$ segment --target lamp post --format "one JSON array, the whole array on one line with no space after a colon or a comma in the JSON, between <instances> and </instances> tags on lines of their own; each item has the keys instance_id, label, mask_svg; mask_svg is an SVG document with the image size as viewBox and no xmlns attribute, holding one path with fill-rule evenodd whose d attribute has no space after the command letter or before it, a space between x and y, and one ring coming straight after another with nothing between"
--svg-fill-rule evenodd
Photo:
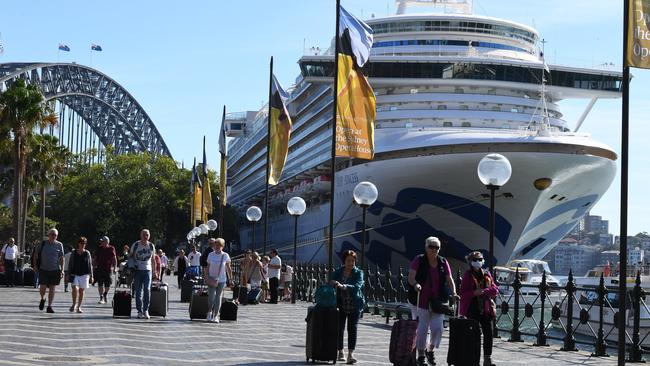
<instances>
[{"instance_id":1,"label":"lamp post","mask_svg":"<svg viewBox=\"0 0 650 366\"><path fill-rule=\"evenodd\" d=\"M287 210L290 215L294 217L294 231L293 254L293 265L294 271L292 274L292 280L291 303L295 305L295 295L296 291L295 282L295 272L297 261L297 238L298 218L305 212L306 208L306 204L304 200L300 197L292 197L287 203Z\"/></svg>"},{"instance_id":2,"label":"lamp post","mask_svg":"<svg viewBox=\"0 0 650 366\"><path fill-rule=\"evenodd\" d=\"M490 192L489 236L489 271L493 274L494 243L495 209L495 191L508 182L511 176L512 170L511 164L505 156L495 153L491 153L482 158L478 165L477 173L480 180Z\"/></svg>"},{"instance_id":3,"label":"lamp post","mask_svg":"<svg viewBox=\"0 0 650 366\"><path fill-rule=\"evenodd\" d=\"M375 202L378 196L378 191L376 187L372 182L364 181L356 185L353 191L353 196L356 203L363 208L362 221L362 225L361 254L361 259L360 263L362 271L365 267L365 254L366 232L366 218L367 208Z\"/></svg>"},{"instance_id":4,"label":"lamp post","mask_svg":"<svg viewBox=\"0 0 650 366\"><path fill-rule=\"evenodd\" d=\"M252 222L252 248L251 248L254 253L255 250L255 226L256 222L260 220L262 216L262 212L260 208L256 206L252 206L247 209L246 214L247 219L251 222Z\"/></svg>"}]
</instances>

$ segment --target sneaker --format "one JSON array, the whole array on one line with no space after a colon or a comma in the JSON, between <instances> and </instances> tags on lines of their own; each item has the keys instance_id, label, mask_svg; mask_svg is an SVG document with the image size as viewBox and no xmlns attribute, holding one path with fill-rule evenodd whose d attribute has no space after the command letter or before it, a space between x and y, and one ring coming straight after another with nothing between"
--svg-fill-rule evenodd
<instances>
[{"instance_id":1,"label":"sneaker","mask_svg":"<svg viewBox=\"0 0 650 366\"><path fill-rule=\"evenodd\" d=\"M74 312L74 310L75 306L73 305L69 308L69 312Z\"/></svg>"},{"instance_id":2,"label":"sneaker","mask_svg":"<svg viewBox=\"0 0 650 366\"><path fill-rule=\"evenodd\" d=\"M352 365L350 364L355 364L357 361L351 353L350 355L349 353L348 358L346 363Z\"/></svg>"},{"instance_id":3,"label":"sneaker","mask_svg":"<svg viewBox=\"0 0 650 366\"><path fill-rule=\"evenodd\" d=\"M429 365L434 366L436 365L435 360L435 358L433 350L431 351L425 351L425 353L426 359Z\"/></svg>"},{"instance_id":4,"label":"sneaker","mask_svg":"<svg viewBox=\"0 0 650 366\"><path fill-rule=\"evenodd\" d=\"M339 351L338 354L337 361L340 361L345 362L346 360L345 356L343 351Z\"/></svg>"},{"instance_id":5,"label":"sneaker","mask_svg":"<svg viewBox=\"0 0 650 366\"><path fill-rule=\"evenodd\" d=\"M76 309L78 310L75 312L79 313L83 313L83 311L80 307Z\"/></svg>"},{"instance_id":6,"label":"sneaker","mask_svg":"<svg viewBox=\"0 0 650 366\"><path fill-rule=\"evenodd\" d=\"M39 303L39 310L43 311L42 310L44 309L45 303L45 299L41 299Z\"/></svg>"},{"instance_id":7,"label":"sneaker","mask_svg":"<svg viewBox=\"0 0 650 366\"><path fill-rule=\"evenodd\" d=\"M425 356L419 356L417 359L417 366L427 366L427 362Z\"/></svg>"},{"instance_id":8,"label":"sneaker","mask_svg":"<svg viewBox=\"0 0 650 366\"><path fill-rule=\"evenodd\" d=\"M138 319L142 319L143 317L143 313L139 311L138 312L137 317Z\"/></svg>"},{"instance_id":9,"label":"sneaker","mask_svg":"<svg viewBox=\"0 0 650 366\"><path fill-rule=\"evenodd\" d=\"M104 298L100 298L100 301L99 299L98 304L104 304L105 303L103 299Z\"/></svg>"},{"instance_id":10,"label":"sneaker","mask_svg":"<svg viewBox=\"0 0 650 366\"><path fill-rule=\"evenodd\" d=\"M148 312L149 311L145 311L143 315L144 318L146 319L150 319L150 316Z\"/></svg>"},{"instance_id":11,"label":"sneaker","mask_svg":"<svg viewBox=\"0 0 650 366\"><path fill-rule=\"evenodd\" d=\"M208 313L206 320L209 322L213 321L214 317L213 317L212 313Z\"/></svg>"},{"instance_id":12,"label":"sneaker","mask_svg":"<svg viewBox=\"0 0 650 366\"><path fill-rule=\"evenodd\" d=\"M220 320L218 316L217 316L213 317L213 318L212 322L216 323L220 323Z\"/></svg>"},{"instance_id":13,"label":"sneaker","mask_svg":"<svg viewBox=\"0 0 650 366\"><path fill-rule=\"evenodd\" d=\"M49 313L54 313L54 311L51 306L48 306L46 312Z\"/></svg>"}]
</instances>

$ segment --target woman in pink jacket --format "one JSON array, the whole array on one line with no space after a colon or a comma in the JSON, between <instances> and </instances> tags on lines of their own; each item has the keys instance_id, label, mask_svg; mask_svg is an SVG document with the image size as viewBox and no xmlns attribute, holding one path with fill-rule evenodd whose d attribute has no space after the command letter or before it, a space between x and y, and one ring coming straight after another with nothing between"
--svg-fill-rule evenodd
<instances>
[{"instance_id":1,"label":"woman in pink jacket","mask_svg":"<svg viewBox=\"0 0 650 366\"><path fill-rule=\"evenodd\" d=\"M494 366L491 360L493 342L492 323L496 316L496 309L494 300L498 294L499 290L488 270L482 270L484 259L482 253L478 251L473 251L466 257L470 267L463 276L460 288L460 296L459 315L476 320L480 323L483 335L484 366Z\"/></svg>"}]
</instances>

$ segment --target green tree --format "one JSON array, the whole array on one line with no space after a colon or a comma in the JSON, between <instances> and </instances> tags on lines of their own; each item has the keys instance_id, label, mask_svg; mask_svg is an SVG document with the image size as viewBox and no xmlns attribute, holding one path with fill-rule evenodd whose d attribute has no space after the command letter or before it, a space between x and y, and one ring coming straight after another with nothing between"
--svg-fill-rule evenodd
<instances>
[{"instance_id":1,"label":"green tree","mask_svg":"<svg viewBox=\"0 0 650 366\"><path fill-rule=\"evenodd\" d=\"M17 243L24 249L24 232L26 209L23 198L27 196L23 189L24 180L26 172L26 157L29 149L26 141L33 133L34 129L38 126L42 128L56 123L56 117L51 108L44 100L42 93L36 85L28 84L22 79L18 79L4 92L0 96L0 136L3 140L12 139L14 169L13 180L13 199L12 203L13 213L13 230Z\"/></svg>"}]
</instances>

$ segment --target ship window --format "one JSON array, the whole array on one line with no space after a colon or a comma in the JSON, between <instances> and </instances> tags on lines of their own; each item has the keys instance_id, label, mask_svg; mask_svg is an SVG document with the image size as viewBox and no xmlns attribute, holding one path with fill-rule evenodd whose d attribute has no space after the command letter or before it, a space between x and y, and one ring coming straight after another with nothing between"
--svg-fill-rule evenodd
<instances>
[{"instance_id":1,"label":"ship window","mask_svg":"<svg viewBox=\"0 0 650 366\"><path fill-rule=\"evenodd\" d=\"M376 106L376 112L381 112L382 110L382 108L378 106L377 108Z\"/></svg>"},{"instance_id":2,"label":"ship window","mask_svg":"<svg viewBox=\"0 0 650 366\"><path fill-rule=\"evenodd\" d=\"M508 124L504 124L500 127L503 129L510 129L510 125Z\"/></svg>"},{"instance_id":3,"label":"ship window","mask_svg":"<svg viewBox=\"0 0 650 366\"><path fill-rule=\"evenodd\" d=\"M438 105L437 108L439 110L446 110L447 108L447 106L445 105Z\"/></svg>"},{"instance_id":4,"label":"ship window","mask_svg":"<svg viewBox=\"0 0 650 366\"><path fill-rule=\"evenodd\" d=\"M501 108L497 106L493 106L491 109L493 110L491 111L501 111Z\"/></svg>"},{"instance_id":5,"label":"ship window","mask_svg":"<svg viewBox=\"0 0 650 366\"><path fill-rule=\"evenodd\" d=\"M395 106L390 106L389 109L391 111L396 111L398 108Z\"/></svg>"},{"instance_id":6,"label":"ship window","mask_svg":"<svg viewBox=\"0 0 650 366\"><path fill-rule=\"evenodd\" d=\"M460 105L460 109L463 110L468 110L468 106L466 105Z\"/></svg>"},{"instance_id":7,"label":"ship window","mask_svg":"<svg viewBox=\"0 0 650 366\"><path fill-rule=\"evenodd\" d=\"M452 122L443 122L443 127L453 127L453 126Z\"/></svg>"},{"instance_id":8,"label":"ship window","mask_svg":"<svg viewBox=\"0 0 650 366\"><path fill-rule=\"evenodd\" d=\"M405 124L405 128L411 128L413 127L413 123L412 122L408 122L406 123Z\"/></svg>"},{"instance_id":9,"label":"ship window","mask_svg":"<svg viewBox=\"0 0 650 366\"><path fill-rule=\"evenodd\" d=\"M461 126L464 127L471 127L471 122L462 122Z\"/></svg>"}]
</instances>

